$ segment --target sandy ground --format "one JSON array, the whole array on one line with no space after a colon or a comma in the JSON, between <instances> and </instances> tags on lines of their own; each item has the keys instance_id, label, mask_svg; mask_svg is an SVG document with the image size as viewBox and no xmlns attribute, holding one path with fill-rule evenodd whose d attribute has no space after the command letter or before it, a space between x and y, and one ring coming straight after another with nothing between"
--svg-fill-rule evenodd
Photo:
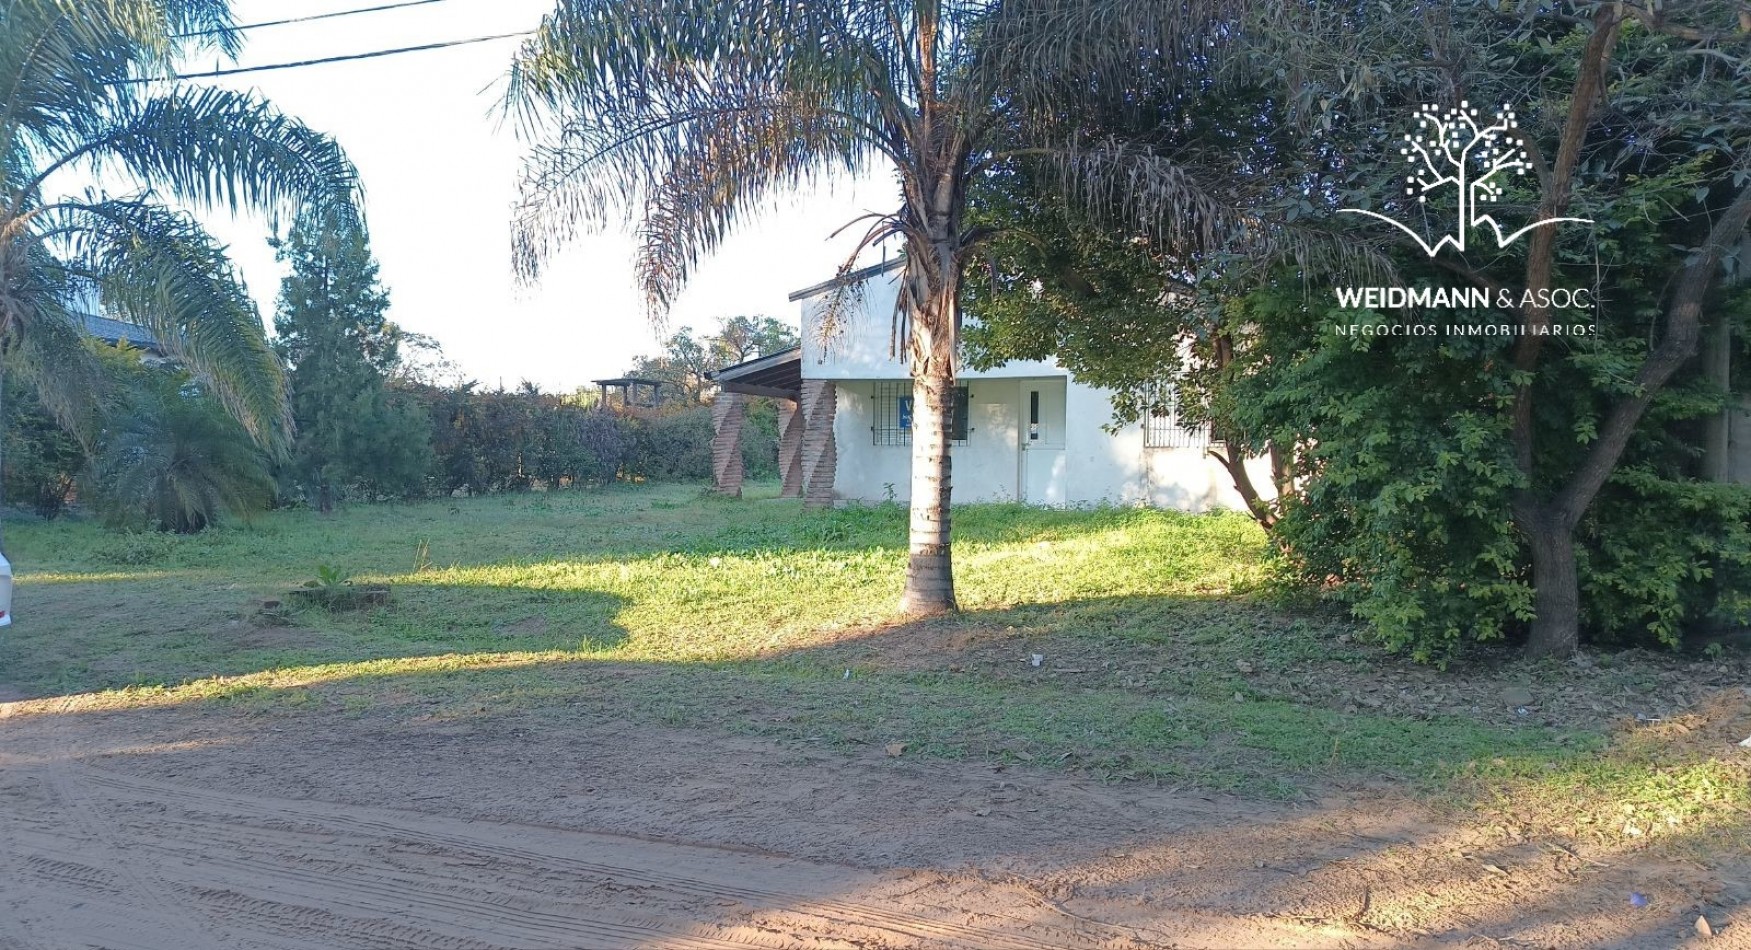
<instances>
[{"instance_id":1,"label":"sandy ground","mask_svg":"<svg viewBox=\"0 0 1751 950\"><path fill-rule=\"evenodd\" d=\"M1105 785L1061 773L807 749L709 732L487 716L464 725L319 710L245 714L219 705L71 714L43 701L0 704L0 948L346 948L494 950L498 948L1347 947L1455 946L1672 947L1694 940L1699 912L1718 932L1710 947L1751 946L1751 859L1725 869L1521 838L1508 830L1440 820L1414 804L1375 791L1297 805L1266 804L1135 784ZM1631 891L1647 895L1647 907L1629 906Z\"/></svg>"}]
</instances>

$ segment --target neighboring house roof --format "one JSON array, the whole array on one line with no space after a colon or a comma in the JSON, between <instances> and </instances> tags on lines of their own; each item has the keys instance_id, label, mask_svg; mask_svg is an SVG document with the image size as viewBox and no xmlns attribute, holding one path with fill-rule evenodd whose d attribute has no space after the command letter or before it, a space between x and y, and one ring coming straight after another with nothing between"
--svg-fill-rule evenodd
<instances>
[{"instance_id":1,"label":"neighboring house roof","mask_svg":"<svg viewBox=\"0 0 1751 950\"><path fill-rule=\"evenodd\" d=\"M132 346L158 353L164 352L160 342L150 330L137 324L89 313L81 314L84 331L108 344L126 343Z\"/></svg>"},{"instance_id":2,"label":"neighboring house roof","mask_svg":"<svg viewBox=\"0 0 1751 950\"><path fill-rule=\"evenodd\" d=\"M727 367L708 375L723 391L752 395L797 400L800 396L802 380L801 365L801 346L797 345L784 350Z\"/></svg>"},{"instance_id":3,"label":"neighboring house roof","mask_svg":"<svg viewBox=\"0 0 1751 950\"><path fill-rule=\"evenodd\" d=\"M620 386L641 385L658 386L665 385L665 381L638 377L619 377L615 378L593 380L592 382L599 386Z\"/></svg>"},{"instance_id":4,"label":"neighboring house roof","mask_svg":"<svg viewBox=\"0 0 1751 950\"><path fill-rule=\"evenodd\" d=\"M791 293L788 298L791 303L817 295L837 287L858 283L900 267L904 261L903 255L853 271Z\"/></svg>"}]
</instances>

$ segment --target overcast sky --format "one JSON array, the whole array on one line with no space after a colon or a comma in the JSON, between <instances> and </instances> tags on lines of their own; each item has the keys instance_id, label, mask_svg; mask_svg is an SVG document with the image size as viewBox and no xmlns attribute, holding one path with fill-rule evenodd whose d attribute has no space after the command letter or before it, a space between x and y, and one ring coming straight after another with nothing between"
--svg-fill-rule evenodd
<instances>
[{"instance_id":1,"label":"overcast sky","mask_svg":"<svg viewBox=\"0 0 1751 950\"><path fill-rule=\"evenodd\" d=\"M555 261L539 287L518 288L509 268L509 216L523 144L493 117L499 89L517 40L505 41L204 81L256 89L291 114L336 137L361 169L373 244L391 299L391 318L411 331L434 336L464 372L491 385L529 379L550 390L564 390L624 370L634 355L655 350L657 338L645 318L632 271L634 242L626 230L580 240ZM896 203L891 179L841 180L819 194L805 194L748 225L700 269L670 323L705 328L726 315L764 314L797 321L787 293L829 277L853 245L858 228L829 241L830 234L861 213ZM249 31L238 65L278 63L524 30L537 25L548 0L444 0L422 6ZM219 217L208 224L230 248L269 324L282 270L267 245L265 221ZM295 4L262 0L235 0L239 24L377 5L385 0L309 0ZM231 64L187 63L185 72Z\"/></svg>"}]
</instances>

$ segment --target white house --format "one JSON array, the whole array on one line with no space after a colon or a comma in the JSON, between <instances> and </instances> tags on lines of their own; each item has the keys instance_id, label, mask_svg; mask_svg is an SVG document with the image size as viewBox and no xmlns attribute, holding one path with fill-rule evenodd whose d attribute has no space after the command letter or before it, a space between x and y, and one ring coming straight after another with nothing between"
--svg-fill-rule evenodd
<instances>
[{"instance_id":1,"label":"white house","mask_svg":"<svg viewBox=\"0 0 1751 950\"><path fill-rule=\"evenodd\" d=\"M890 352L891 318L898 289L898 261L891 261L795 292L790 299L801 304L802 346L723 370L716 377L721 390L717 405L719 490L739 492L741 475L738 442L742 397L756 395L786 399L780 450L786 492L820 505L843 501L907 501L910 487L912 395L908 367ZM1018 501L1038 505L1143 504L1197 512L1220 507L1245 509L1226 469L1209 455L1209 430L1181 427L1172 416L1108 429L1114 419L1109 391L1081 383L1053 361L1015 361L986 371L963 367L952 452L954 495L957 501ZM861 284L850 315L833 334L823 334L819 325L829 295L849 282ZM1254 484L1269 485L1267 469L1254 471Z\"/></svg>"}]
</instances>

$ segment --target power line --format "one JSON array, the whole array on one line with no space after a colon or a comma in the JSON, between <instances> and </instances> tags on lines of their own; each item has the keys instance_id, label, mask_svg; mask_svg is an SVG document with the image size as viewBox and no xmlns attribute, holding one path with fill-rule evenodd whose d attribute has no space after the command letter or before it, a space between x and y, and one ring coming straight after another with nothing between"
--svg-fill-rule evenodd
<instances>
[{"instance_id":1,"label":"power line","mask_svg":"<svg viewBox=\"0 0 1751 950\"><path fill-rule=\"evenodd\" d=\"M536 30L525 30L516 32L404 47L291 62L214 70L194 73L183 73L154 77L142 77L119 80L115 84L133 84L168 80L222 77L241 74L289 69L317 65L376 58L406 53L441 49L532 35Z\"/></svg>"},{"instance_id":2,"label":"power line","mask_svg":"<svg viewBox=\"0 0 1751 950\"><path fill-rule=\"evenodd\" d=\"M399 2L363 8L345 10L285 19L245 24L224 28L217 28L173 34L173 38L180 39L222 34L271 27L323 20L354 15L384 11L443 2L443 0L403 0Z\"/></svg>"}]
</instances>

